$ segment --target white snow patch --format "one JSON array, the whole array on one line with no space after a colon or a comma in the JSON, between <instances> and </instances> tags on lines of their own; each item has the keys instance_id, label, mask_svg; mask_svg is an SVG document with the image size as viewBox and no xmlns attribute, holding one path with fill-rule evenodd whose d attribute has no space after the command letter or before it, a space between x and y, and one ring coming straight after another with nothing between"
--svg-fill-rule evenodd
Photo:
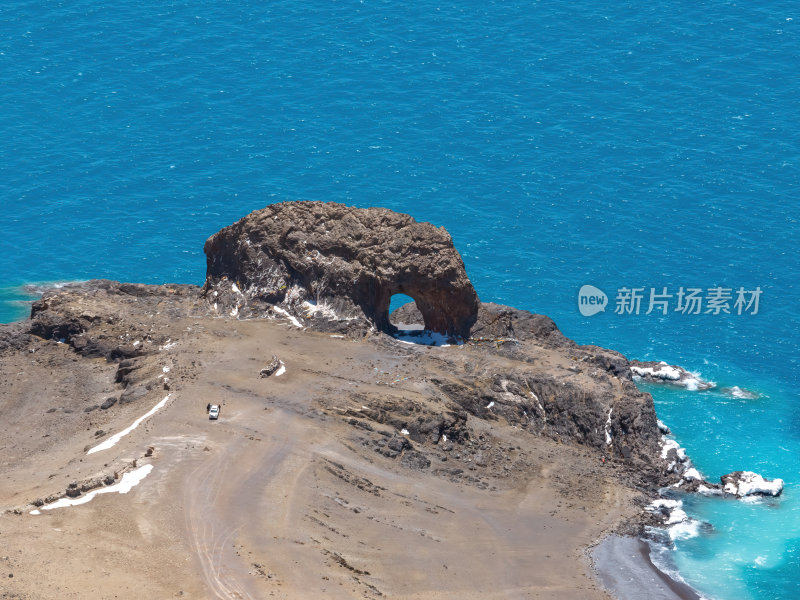
<instances>
[{"instance_id":1,"label":"white snow patch","mask_svg":"<svg viewBox=\"0 0 800 600\"><path fill-rule=\"evenodd\" d=\"M141 342L140 340L136 340L132 343L133 347L136 347L141 344Z\"/></svg>"},{"instance_id":2,"label":"white snow patch","mask_svg":"<svg viewBox=\"0 0 800 600\"><path fill-rule=\"evenodd\" d=\"M496 404L494 403L496 402L492 401L484 408L489 409L490 409Z\"/></svg>"},{"instance_id":3,"label":"white snow patch","mask_svg":"<svg viewBox=\"0 0 800 600\"><path fill-rule=\"evenodd\" d=\"M49 510L88 503L97 495L109 493L115 493L126 494L134 487L140 483L153 469L153 464L146 464L139 468L123 474L122 478L119 483L106 487L97 489L77 498L62 498L57 501L45 506L41 507L41 510ZM39 510L34 510L29 513L35 515L41 514Z\"/></svg>"},{"instance_id":4,"label":"white snow patch","mask_svg":"<svg viewBox=\"0 0 800 600\"><path fill-rule=\"evenodd\" d=\"M445 442L447 441L447 437L446 434L443 434L442 437L442 441Z\"/></svg>"},{"instance_id":5,"label":"white snow patch","mask_svg":"<svg viewBox=\"0 0 800 600\"><path fill-rule=\"evenodd\" d=\"M401 434L404 435L409 435L409 431L407 429L403 428L402 430L401 428Z\"/></svg>"},{"instance_id":6,"label":"white snow patch","mask_svg":"<svg viewBox=\"0 0 800 600\"><path fill-rule=\"evenodd\" d=\"M165 365L162 369L163 373L165 373L165 374L170 372L170 367L166 366Z\"/></svg>"},{"instance_id":7,"label":"white snow patch","mask_svg":"<svg viewBox=\"0 0 800 600\"><path fill-rule=\"evenodd\" d=\"M297 320L297 318L292 315L284 309L277 306L273 306L274 311L284 316L296 327L302 329L303 325Z\"/></svg>"},{"instance_id":8,"label":"white snow patch","mask_svg":"<svg viewBox=\"0 0 800 600\"><path fill-rule=\"evenodd\" d=\"M132 425L112 436L98 445L88 450L87 454L91 454L100 451L106 450L112 447L118 443L122 437L126 436L145 420L154 414L166 404L171 395L170 393L164 398L149 411L144 415L136 420Z\"/></svg>"},{"instance_id":9,"label":"white snow patch","mask_svg":"<svg viewBox=\"0 0 800 600\"><path fill-rule=\"evenodd\" d=\"M286 371L285 365L282 360L278 362L280 362L280 366L276 372L274 374L275 378L276 377L283 375Z\"/></svg>"},{"instance_id":10,"label":"white snow patch","mask_svg":"<svg viewBox=\"0 0 800 600\"><path fill-rule=\"evenodd\" d=\"M610 430L611 426L611 422L613 407L609 409L608 417L605 426L605 438L607 446L612 444L612 438Z\"/></svg>"},{"instance_id":11,"label":"white snow patch","mask_svg":"<svg viewBox=\"0 0 800 600\"><path fill-rule=\"evenodd\" d=\"M237 283L232 283L231 288L231 290L235 293L240 294L242 293L236 284Z\"/></svg>"}]
</instances>

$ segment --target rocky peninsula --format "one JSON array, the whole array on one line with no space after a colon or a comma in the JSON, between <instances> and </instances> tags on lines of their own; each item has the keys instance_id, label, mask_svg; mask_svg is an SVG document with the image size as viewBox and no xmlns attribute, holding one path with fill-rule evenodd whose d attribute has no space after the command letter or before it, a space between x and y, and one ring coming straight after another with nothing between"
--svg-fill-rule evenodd
<instances>
[{"instance_id":1,"label":"rocky peninsula","mask_svg":"<svg viewBox=\"0 0 800 600\"><path fill-rule=\"evenodd\" d=\"M679 381L684 375L659 364L632 363L620 353L567 340L549 317L480 301L446 230L384 209L356 209L333 203L293 202L269 206L216 233L206 242L207 278L204 285L144 285L95 280L50 291L33 304L29 320L0 327L1 408L5 424L0 440L0 539L0 598L451 598L608 598L593 573L588 549L609 532L639 536L645 526L669 523L680 507L657 498L666 487L711 493L781 493L776 484L739 472L717 485L703 481L657 419L651 396L637 389L633 376ZM407 294L415 301L389 314L393 294ZM674 597L692 594L674 583L665 586ZM208 420L209 404L221 406L219 421Z\"/></svg>"}]
</instances>

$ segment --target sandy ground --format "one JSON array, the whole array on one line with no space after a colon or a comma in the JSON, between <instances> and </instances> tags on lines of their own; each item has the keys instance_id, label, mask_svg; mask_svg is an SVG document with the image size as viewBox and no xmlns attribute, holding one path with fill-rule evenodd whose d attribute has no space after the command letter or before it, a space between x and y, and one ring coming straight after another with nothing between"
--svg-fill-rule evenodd
<instances>
[{"instance_id":1,"label":"sandy ground","mask_svg":"<svg viewBox=\"0 0 800 600\"><path fill-rule=\"evenodd\" d=\"M643 590L647 590L647 598L654 600L699 600L700 596L685 583L673 580L655 567L650 558L650 549L647 543L640 539L610 535L602 540L593 550L592 556L600 581L620 600L637 600L641 598Z\"/></svg>"},{"instance_id":2,"label":"sandy ground","mask_svg":"<svg viewBox=\"0 0 800 600\"><path fill-rule=\"evenodd\" d=\"M430 468L414 469L374 451L368 432L348 424L343 412L358 409L355 398L418 398L426 384L414 377L419 360L435 370L438 353L470 352L462 347L401 350L299 330L279 321L187 320L171 323L178 343L155 354L150 368L168 380L168 390L154 386L135 402L107 410L84 411L120 389L114 381L116 366L101 359L79 359L63 344L43 341L30 356L3 357L0 414L7 415L0 439L0 509L19 508L0 514L0 598L31 599L184 598L321 598L475 599L508 598L597 599L609 597L595 578L584 550L625 517L640 510L631 502L635 493L617 482L591 451L539 438L499 422L469 421L475 436L484 436L504 452L509 468L489 469L434 449ZM154 471L127 494L104 494L83 505L29 514L30 501L63 492L69 482L131 468L152 463ZM112 448L89 455L85 451L146 413L169 393L167 404ZM259 378L259 371L274 353L287 365L282 377ZM209 421L205 411L208 402L222 405L220 420ZM451 475L450 467L464 469L464 475Z\"/></svg>"}]
</instances>

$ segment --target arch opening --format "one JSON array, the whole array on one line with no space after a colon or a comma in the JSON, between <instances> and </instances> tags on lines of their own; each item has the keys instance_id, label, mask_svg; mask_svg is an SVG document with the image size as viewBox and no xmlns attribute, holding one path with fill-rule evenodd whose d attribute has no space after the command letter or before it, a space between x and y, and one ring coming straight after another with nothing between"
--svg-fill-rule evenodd
<instances>
[{"instance_id":1,"label":"arch opening","mask_svg":"<svg viewBox=\"0 0 800 600\"><path fill-rule=\"evenodd\" d=\"M426 329L424 316L420 309L417 300L410 296L400 293L391 295L388 321L393 337L406 343L434 346L442 346L457 342L449 336Z\"/></svg>"},{"instance_id":2,"label":"arch opening","mask_svg":"<svg viewBox=\"0 0 800 600\"><path fill-rule=\"evenodd\" d=\"M399 331L414 330L420 330L424 329L424 320L421 313L417 307L415 299L405 294L399 293L391 296L389 310L389 324Z\"/></svg>"}]
</instances>

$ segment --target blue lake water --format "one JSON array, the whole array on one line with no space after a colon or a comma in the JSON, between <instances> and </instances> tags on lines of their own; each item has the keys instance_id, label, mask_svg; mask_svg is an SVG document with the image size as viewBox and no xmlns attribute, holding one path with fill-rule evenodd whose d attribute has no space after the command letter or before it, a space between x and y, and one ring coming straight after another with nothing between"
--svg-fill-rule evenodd
<instances>
[{"instance_id":1,"label":"blue lake water","mask_svg":"<svg viewBox=\"0 0 800 600\"><path fill-rule=\"evenodd\" d=\"M798 288L800 105L797 101L800 10L794 2L666 2L632 3L487 1L393 3L376 1L250 2L27 2L0 9L0 314L0 322L22 317L28 311L21 284L105 277L129 281L202 283L205 268L202 244L209 235L251 211L277 201L308 199L393 208L449 229L481 298L551 315L564 333L582 343L598 343L637 358L678 363L719 384L707 393L652 388L659 414L709 479L742 468L785 479L787 492L775 503L753 504L697 499L686 509L714 526L714 533L678 542L674 560L686 580L714 599L800 597L800 420L797 404L800 317ZM673 309L679 288L762 290L758 314L683 314ZM595 285L609 296L608 310L587 318L578 313L577 291L584 284ZM640 314L615 314L616 292L623 287L644 289ZM674 294L667 313L646 313L650 288ZM735 385L759 393L757 400L734 399L718 390Z\"/></svg>"}]
</instances>

